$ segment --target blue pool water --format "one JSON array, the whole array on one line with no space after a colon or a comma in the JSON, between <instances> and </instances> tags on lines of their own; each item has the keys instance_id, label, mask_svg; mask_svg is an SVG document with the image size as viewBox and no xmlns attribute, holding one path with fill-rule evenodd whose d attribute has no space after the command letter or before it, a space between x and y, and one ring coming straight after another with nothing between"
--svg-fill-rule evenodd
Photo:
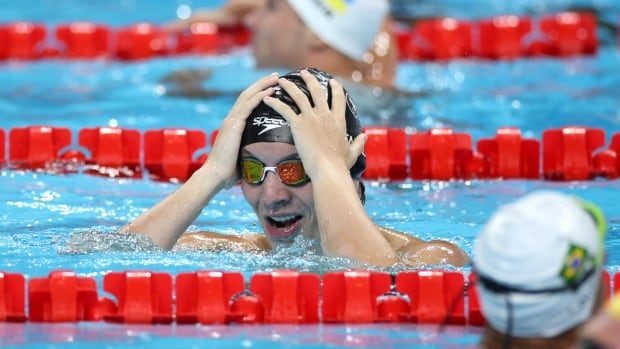
<instances>
[{"instance_id":1,"label":"blue pool water","mask_svg":"<svg viewBox=\"0 0 620 349\"><path fill-rule=\"evenodd\" d=\"M99 281L107 272L135 269L176 273L204 269L237 270L247 277L259 271L288 268L320 273L364 266L341 259L316 255L307 241L300 241L290 248L263 255L182 251L160 252L140 239L111 233L177 188L177 184L141 180L113 179L84 175L54 175L1 170L0 208L0 253L3 271L18 272L30 277L47 275L51 270L70 269ZM247 49L223 56L211 57L186 56L135 62L101 61L71 61L0 62L0 126L4 129L38 124L68 127L76 133L83 127L116 126L146 130L167 127L199 128L208 131L216 129L235 99L234 93L267 72L254 70ZM462 60L446 62L403 62L399 68L398 85L404 89L425 94L410 101L408 111L393 120L363 119L366 125L380 124L423 130L446 125L475 138L492 137L499 126L518 126L525 136L540 139L544 129L575 125L605 128L608 138L620 129L620 54L616 45L607 44L596 56L528 59L505 62ZM479 337L479 328L451 326L441 333L435 325L310 326L148 326L81 323L71 324L0 323L0 345L6 347L53 348L63 346L98 348L238 347L257 348L302 348L390 347L451 348L474 347ZM367 209L377 223L427 239L448 239L470 253L475 235L497 205L508 202L531 190L549 188L577 194L600 205L609 221L607 269L614 274L620 267L619 206L620 186L618 180L599 180L583 182L560 182L513 180L463 181L407 181L395 183L368 183ZM73 20L94 20L118 26L145 20L160 24L170 19L179 5L210 6L220 2L179 1L156 4L146 0L100 1L40 0L27 3L11 0L3 2L0 22L18 19L32 20L51 25ZM258 231L253 213L238 187L219 193L190 228L237 234ZM223 87L232 93L208 101L166 97L159 79L174 70L194 67L211 68L215 74L206 86ZM538 5L526 0L513 2L485 1L488 6L467 6L473 19L499 13L531 13ZM464 7L463 1L437 1L433 6L418 1L424 10L447 16ZM605 17L620 18L620 11L614 1L571 2L602 7ZM569 1L546 1L542 12L568 6Z\"/></svg>"}]
</instances>

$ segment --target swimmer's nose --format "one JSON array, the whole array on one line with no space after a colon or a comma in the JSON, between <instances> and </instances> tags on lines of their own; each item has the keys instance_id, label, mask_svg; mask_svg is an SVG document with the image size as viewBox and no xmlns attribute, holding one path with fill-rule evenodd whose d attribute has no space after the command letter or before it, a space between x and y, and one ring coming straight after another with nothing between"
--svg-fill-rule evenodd
<instances>
[{"instance_id":1,"label":"swimmer's nose","mask_svg":"<svg viewBox=\"0 0 620 349\"><path fill-rule=\"evenodd\" d=\"M266 208L273 210L276 210L286 205L290 202L291 194L288 186L280 181L275 173L268 171L262 184L262 200Z\"/></svg>"}]
</instances>

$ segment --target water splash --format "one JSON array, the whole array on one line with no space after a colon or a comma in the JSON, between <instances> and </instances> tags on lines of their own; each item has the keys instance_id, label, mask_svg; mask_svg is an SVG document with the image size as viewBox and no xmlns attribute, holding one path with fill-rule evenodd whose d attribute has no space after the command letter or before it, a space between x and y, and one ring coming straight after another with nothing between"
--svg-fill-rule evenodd
<instances>
[{"instance_id":1,"label":"water splash","mask_svg":"<svg viewBox=\"0 0 620 349\"><path fill-rule=\"evenodd\" d=\"M149 238L141 234L126 233L106 232L92 230L89 231L74 233L69 236L65 245L58 252L61 254L82 254L98 252L157 252L164 251Z\"/></svg>"}]
</instances>

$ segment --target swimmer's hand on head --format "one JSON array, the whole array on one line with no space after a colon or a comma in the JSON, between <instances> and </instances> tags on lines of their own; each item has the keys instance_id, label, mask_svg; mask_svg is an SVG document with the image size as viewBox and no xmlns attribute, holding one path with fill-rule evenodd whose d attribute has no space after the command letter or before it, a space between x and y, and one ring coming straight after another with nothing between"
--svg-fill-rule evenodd
<instances>
[{"instance_id":1,"label":"swimmer's hand on head","mask_svg":"<svg viewBox=\"0 0 620 349\"><path fill-rule=\"evenodd\" d=\"M261 79L242 92L221 125L215 142L206 162L198 171L207 171L216 175L220 178L221 184L224 188L229 188L238 183L240 179L237 170L237 161L239 154L242 135L248 117L264 97L271 95L274 91L273 86L277 83L278 73L274 73Z\"/></svg>"},{"instance_id":2,"label":"swimmer's hand on head","mask_svg":"<svg viewBox=\"0 0 620 349\"><path fill-rule=\"evenodd\" d=\"M279 85L288 92L300 109L300 115L296 114L291 108L282 102L272 97L266 97L264 102L282 115L289 122L296 148L304 165L305 170L311 178L318 175L322 169L336 167L347 173L363 150L367 138L366 134L360 133L350 144L346 137L346 121L345 117L346 99L342 85L333 78L329 83L332 90L332 108L329 107L325 90L314 76L305 70L301 70L301 74L312 96L315 105L313 107L304 93L292 82L283 78L279 78Z\"/></svg>"},{"instance_id":3,"label":"swimmer's hand on head","mask_svg":"<svg viewBox=\"0 0 620 349\"><path fill-rule=\"evenodd\" d=\"M398 264L412 266L421 266L429 264L450 264L456 266L462 266L470 260L461 249L447 241L434 241L426 242L407 234L376 225L367 214L359 197L357 179L352 178L349 170L363 150L367 137L363 132L350 141L346 137L346 123L345 112L349 101L340 83L332 78L329 83L332 99L330 108L325 91L315 77L307 71L302 71L301 75L310 93L314 106L306 96L291 80L279 79L278 83L291 97L300 110L299 115L286 104L275 98L265 97L264 102L289 122L297 151L307 173L311 179L316 215L319 225L319 234L324 253L328 255L343 256L378 266L392 266Z\"/></svg>"},{"instance_id":4,"label":"swimmer's hand on head","mask_svg":"<svg viewBox=\"0 0 620 349\"><path fill-rule=\"evenodd\" d=\"M325 91L315 77L306 71L302 71L301 76L309 90L314 106L299 88L288 80L280 79L278 83L294 100L300 111L298 116L292 108L277 99L266 97L265 102L289 122L297 151L307 173L311 177L316 215L319 226L319 235L324 253L328 255L342 256L380 266L392 266L399 261L396 251L365 212L358 194L357 185L352 178L349 169L363 149L367 137L361 133L350 145L346 137L345 111L347 102L342 86L332 78L329 83L332 95L332 104L330 109Z\"/></svg>"},{"instance_id":5,"label":"swimmer's hand on head","mask_svg":"<svg viewBox=\"0 0 620 349\"><path fill-rule=\"evenodd\" d=\"M273 86L277 85L278 74L274 73L257 81L242 92L221 125L218 136L206 162L176 191L168 196L118 231L123 232L137 232L149 237L158 245L165 249L171 249L180 237L208 203L221 189L233 187L239 180L237 169L237 162L242 134L247 119L251 112L261 102L263 98L273 93Z\"/></svg>"}]
</instances>

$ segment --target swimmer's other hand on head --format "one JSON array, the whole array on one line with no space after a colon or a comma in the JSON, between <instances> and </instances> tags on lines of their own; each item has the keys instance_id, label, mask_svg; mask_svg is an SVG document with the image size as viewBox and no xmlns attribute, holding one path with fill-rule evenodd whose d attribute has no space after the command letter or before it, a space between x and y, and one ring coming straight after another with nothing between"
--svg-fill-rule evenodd
<instances>
[{"instance_id":1,"label":"swimmer's other hand on head","mask_svg":"<svg viewBox=\"0 0 620 349\"><path fill-rule=\"evenodd\" d=\"M257 81L241 93L235 103L222 123L211 152L206 162L201 168L202 171L211 170L219 177L221 187L225 188L229 188L238 183L240 179L237 172L237 166L236 161L230 161L238 158L242 134L245 127L247 118L251 113L265 97L271 95L274 91L273 86L277 84L278 74L275 72Z\"/></svg>"}]
</instances>

